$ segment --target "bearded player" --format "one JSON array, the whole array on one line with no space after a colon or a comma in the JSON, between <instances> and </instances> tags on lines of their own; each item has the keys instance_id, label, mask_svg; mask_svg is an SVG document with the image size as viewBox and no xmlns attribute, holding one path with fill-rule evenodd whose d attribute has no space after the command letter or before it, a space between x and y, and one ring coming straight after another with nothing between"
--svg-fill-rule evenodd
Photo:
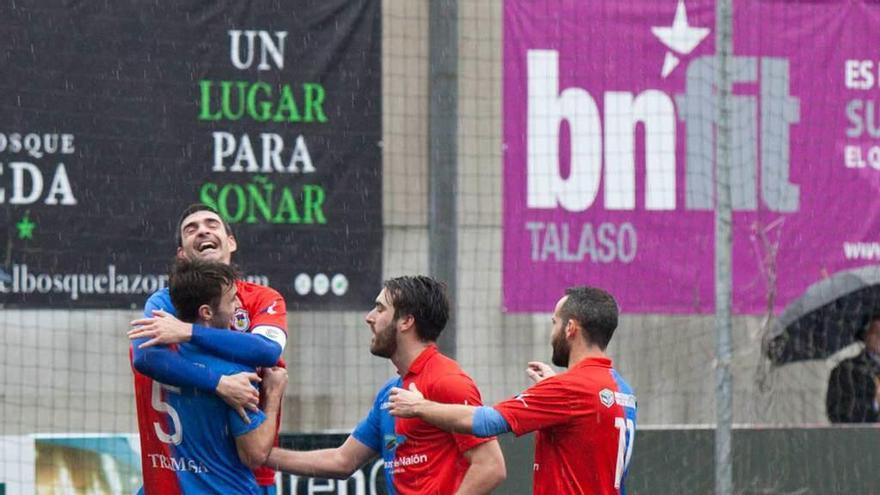
<instances>
[{"instance_id":1,"label":"bearded player","mask_svg":"<svg viewBox=\"0 0 880 495\"><path fill-rule=\"evenodd\" d=\"M631 455L635 432L636 400L630 387L612 366L612 362L604 352L617 326L618 308L612 296L603 290L590 287L572 287L557 303L552 320L551 344L553 352L553 364L569 368L566 372L557 374L547 365L535 362L529 363L528 374L537 383L515 397L490 407L442 404L426 400L416 388L391 390L389 412L395 417L418 418L448 431L473 434L480 437L512 432L518 436L536 430L533 493L539 495L587 494L616 495L625 493L624 480Z\"/></svg>"}]
</instances>

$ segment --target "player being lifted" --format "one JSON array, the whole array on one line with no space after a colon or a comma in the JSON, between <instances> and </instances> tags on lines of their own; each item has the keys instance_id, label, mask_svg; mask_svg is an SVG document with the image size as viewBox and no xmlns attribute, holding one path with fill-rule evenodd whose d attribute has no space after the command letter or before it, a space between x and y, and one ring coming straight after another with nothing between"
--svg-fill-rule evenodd
<instances>
[{"instance_id":1,"label":"player being lifted","mask_svg":"<svg viewBox=\"0 0 880 495\"><path fill-rule=\"evenodd\" d=\"M148 472L147 450L144 441L153 433L153 424L146 418L154 411L153 380L176 387L189 387L217 395L243 417L247 417L245 410L257 411L260 397L251 384L260 380L253 372L233 373L199 365L178 350L194 346L223 360L255 368L260 367L284 366L280 358L286 343L287 327L285 302L278 292L270 288L236 279L235 284L239 303L231 327L213 328L179 321L167 288L157 291L146 301L143 319L133 321L129 336L132 340L131 355L135 376L135 391L142 446L142 462L144 466L144 487L147 494L165 493L156 472ZM194 204L183 211L177 226L177 258L211 260L230 265L233 253L237 250L237 242L230 227L213 209L203 204ZM264 495L275 494L275 472L267 468L257 468L254 473Z\"/></svg>"}]
</instances>

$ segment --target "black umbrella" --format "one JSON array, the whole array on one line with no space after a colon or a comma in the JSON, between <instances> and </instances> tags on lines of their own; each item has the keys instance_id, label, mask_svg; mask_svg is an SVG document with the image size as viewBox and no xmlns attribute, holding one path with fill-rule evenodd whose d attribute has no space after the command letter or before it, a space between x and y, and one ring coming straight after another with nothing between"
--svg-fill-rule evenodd
<instances>
[{"instance_id":1,"label":"black umbrella","mask_svg":"<svg viewBox=\"0 0 880 495\"><path fill-rule=\"evenodd\" d=\"M864 329L872 315L880 313L880 266L867 266L860 268L839 272L808 287L802 296L787 306L772 328L764 343L764 352L775 365L805 360L825 358L852 343Z\"/></svg>"}]
</instances>

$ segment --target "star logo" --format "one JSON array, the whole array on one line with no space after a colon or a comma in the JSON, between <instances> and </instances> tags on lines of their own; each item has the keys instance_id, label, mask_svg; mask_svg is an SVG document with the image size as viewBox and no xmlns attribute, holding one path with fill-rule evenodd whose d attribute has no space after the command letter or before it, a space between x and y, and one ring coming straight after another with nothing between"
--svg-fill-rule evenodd
<instances>
[{"instance_id":1,"label":"star logo","mask_svg":"<svg viewBox=\"0 0 880 495\"><path fill-rule=\"evenodd\" d=\"M36 223L32 222L29 218L27 211L24 216L16 225L18 231L18 235L19 239L23 240L28 239L33 239L33 232L36 226Z\"/></svg>"},{"instance_id":2,"label":"star logo","mask_svg":"<svg viewBox=\"0 0 880 495\"><path fill-rule=\"evenodd\" d=\"M702 27L695 27L688 24L687 13L684 0L679 0L677 6L672 26L656 26L651 28L652 33L670 50L666 53L661 74L664 79L678 66L680 60L672 51L676 52L682 55L688 55L709 35L710 29Z\"/></svg>"}]
</instances>

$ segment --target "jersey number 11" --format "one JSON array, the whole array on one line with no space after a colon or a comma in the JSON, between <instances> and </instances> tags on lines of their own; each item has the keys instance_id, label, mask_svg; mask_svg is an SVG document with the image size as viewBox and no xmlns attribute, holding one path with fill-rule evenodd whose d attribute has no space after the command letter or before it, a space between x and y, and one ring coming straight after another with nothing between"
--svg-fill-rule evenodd
<instances>
[{"instance_id":1,"label":"jersey number 11","mask_svg":"<svg viewBox=\"0 0 880 495\"><path fill-rule=\"evenodd\" d=\"M629 464L631 458L635 429L633 420L622 417L615 417L615 426L619 431L619 437L615 475L614 488L619 488L624 474Z\"/></svg>"}]
</instances>

